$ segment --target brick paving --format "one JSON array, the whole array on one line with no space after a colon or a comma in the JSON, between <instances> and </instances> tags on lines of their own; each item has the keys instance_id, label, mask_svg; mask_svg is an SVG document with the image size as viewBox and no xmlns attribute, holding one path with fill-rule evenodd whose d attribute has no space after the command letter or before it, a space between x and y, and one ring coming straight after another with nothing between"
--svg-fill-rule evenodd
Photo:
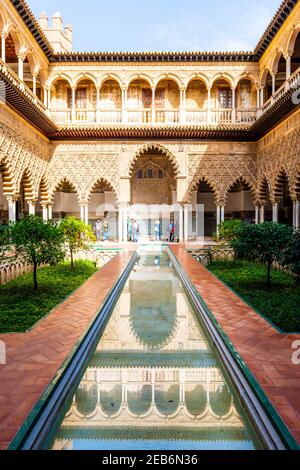
<instances>
[{"instance_id":1,"label":"brick paving","mask_svg":"<svg viewBox=\"0 0 300 470\"><path fill-rule=\"evenodd\" d=\"M61 304L56 307L48 316L43 319L29 332L13 334L0 334L0 339L6 343L7 352L6 365L0 365L0 449L5 449L9 444L45 389L55 376L59 368L87 329L89 324L95 316L109 291L129 262L132 252L126 251L117 255L99 271L88 280Z\"/></svg>"},{"instance_id":2,"label":"brick paving","mask_svg":"<svg viewBox=\"0 0 300 470\"><path fill-rule=\"evenodd\" d=\"M281 334L229 289L211 273L190 256L183 245L172 245L172 249L190 279L210 309L224 331L257 380L295 438L300 445L300 365L293 365L291 359L293 351L292 344L294 340L300 340L300 334Z\"/></svg>"}]
</instances>

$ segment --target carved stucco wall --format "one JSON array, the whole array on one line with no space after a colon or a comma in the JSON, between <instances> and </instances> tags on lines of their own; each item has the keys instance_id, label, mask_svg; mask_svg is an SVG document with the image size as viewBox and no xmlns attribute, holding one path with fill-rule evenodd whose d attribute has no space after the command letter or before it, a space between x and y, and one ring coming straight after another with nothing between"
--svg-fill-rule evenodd
<instances>
[{"instance_id":1,"label":"carved stucco wall","mask_svg":"<svg viewBox=\"0 0 300 470\"><path fill-rule=\"evenodd\" d=\"M229 188L239 179L243 179L251 187L257 201L261 182L266 178L269 184L270 194L273 198L278 176L283 170L288 178L292 198L300 197L300 111L287 119L257 143L219 142L152 142L129 141L119 142L66 142L50 144L43 136L13 113L1 105L0 144L0 159L2 174L5 169L4 193L17 195L20 191L20 184L25 171L31 184L33 197L38 197L40 184L43 178L49 202L60 182L65 179L75 186L79 201L88 202L93 185L100 179L105 180L116 194L117 201L130 202L130 185L133 165L144 152L158 149L173 168L177 181L177 201L187 202L200 179L205 179L215 191L215 201L225 204Z\"/></svg>"},{"instance_id":2,"label":"carved stucco wall","mask_svg":"<svg viewBox=\"0 0 300 470\"><path fill-rule=\"evenodd\" d=\"M10 113L5 106L1 105L0 142L0 162L5 170L5 174L4 178L6 182L4 190L5 195L20 193L20 187L23 176L26 173L31 185L31 192L34 197L38 197L39 187L41 180L46 172L48 164L50 158L48 141L31 127L11 112Z\"/></svg>"},{"instance_id":3,"label":"carved stucco wall","mask_svg":"<svg viewBox=\"0 0 300 470\"><path fill-rule=\"evenodd\" d=\"M292 199L300 199L299 188L297 191L297 184L300 180L300 111L286 120L267 135L258 144L257 158L258 172L256 187L260 187L265 178L269 184L270 200L275 201L276 184L279 176L283 171L288 179L290 192Z\"/></svg>"}]
</instances>

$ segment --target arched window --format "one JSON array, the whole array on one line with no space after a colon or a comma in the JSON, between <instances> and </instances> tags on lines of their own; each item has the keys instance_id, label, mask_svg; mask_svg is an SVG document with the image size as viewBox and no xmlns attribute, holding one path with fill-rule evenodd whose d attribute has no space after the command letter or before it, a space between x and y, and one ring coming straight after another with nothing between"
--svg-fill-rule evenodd
<instances>
[{"instance_id":1,"label":"arched window","mask_svg":"<svg viewBox=\"0 0 300 470\"><path fill-rule=\"evenodd\" d=\"M138 170L137 174L137 178L140 179L144 178L143 177L143 171L142 170Z\"/></svg>"},{"instance_id":2,"label":"arched window","mask_svg":"<svg viewBox=\"0 0 300 470\"><path fill-rule=\"evenodd\" d=\"M153 171L150 167L147 171L147 178L153 178Z\"/></svg>"},{"instance_id":3,"label":"arched window","mask_svg":"<svg viewBox=\"0 0 300 470\"><path fill-rule=\"evenodd\" d=\"M161 179L163 178L163 172L160 168L158 171L158 178Z\"/></svg>"}]
</instances>

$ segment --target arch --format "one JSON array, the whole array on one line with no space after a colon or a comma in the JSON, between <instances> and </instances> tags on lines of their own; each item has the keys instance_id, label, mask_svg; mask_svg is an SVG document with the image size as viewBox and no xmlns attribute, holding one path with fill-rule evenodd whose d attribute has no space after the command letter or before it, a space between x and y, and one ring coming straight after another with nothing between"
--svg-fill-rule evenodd
<instances>
[{"instance_id":1,"label":"arch","mask_svg":"<svg viewBox=\"0 0 300 470\"><path fill-rule=\"evenodd\" d=\"M272 60L271 63L270 69L273 74L276 74L278 71L279 62L282 56L284 57L284 52L283 47L280 47L276 52L274 55Z\"/></svg>"},{"instance_id":2,"label":"arch","mask_svg":"<svg viewBox=\"0 0 300 470\"><path fill-rule=\"evenodd\" d=\"M258 185L258 191L257 195L258 199L259 202L264 204L270 201L270 190L271 186L266 176L263 176L261 180Z\"/></svg>"},{"instance_id":3,"label":"arch","mask_svg":"<svg viewBox=\"0 0 300 470\"><path fill-rule=\"evenodd\" d=\"M17 28L14 23L9 23L8 27L7 28L7 34L10 35L13 41L15 49L17 55L20 50L22 45L22 42L21 37Z\"/></svg>"},{"instance_id":4,"label":"arch","mask_svg":"<svg viewBox=\"0 0 300 470\"><path fill-rule=\"evenodd\" d=\"M76 404L76 408L79 412L81 415L85 416L89 415L95 411L97 404L97 384L92 384L90 388L87 390L80 388L77 389L75 397Z\"/></svg>"},{"instance_id":5,"label":"arch","mask_svg":"<svg viewBox=\"0 0 300 470\"><path fill-rule=\"evenodd\" d=\"M210 181L206 176L201 176L199 177L195 177L193 181L190 183L188 191L190 196L190 193L197 190L198 192L198 189L201 183L204 183L208 185L208 186L214 194L216 196L218 192L218 191L214 182Z\"/></svg>"},{"instance_id":6,"label":"arch","mask_svg":"<svg viewBox=\"0 0 300 470\"><path fill-rule=\"evenodd\" d=\"M298 35L300 32L300 24L296 24L290 34L287 44L287 51L286 49L287 54L292 55L294 51L295 45Z\"/></svg>"},{"instance_id":7,"label":"arch","mask_svg":"<svg viewBox=\"0 0 300 470\"><path fill-rule=\"evenodd\" d=\"M265 68L264 68L260 75L259 82L259 86L263 88L266 84L266 80L269 73L271 76L271 72L269 68L267 67Z\"/></svg>"},{"instance_id":8,"label":"arch","mask_svg":"<svg viewBox=\"0 0 300 470\"><path fill-rule=\"evenodd\" d=\"M154 85L156 89L160 81L164 80L168 80L176 82L177 86L178 84L179 89L183 87L183 83L177 75L172 73L166 73L162 74L156 79Z\"/></svg>"},{"instance_id":9,"label":"arch","mask_svg":"<svg viewBox=\"0 0 300 470\"><path fill-rule=\"evenodd\" d=\"M72 79L68 74L64 73L55 73L54 75L49 77L47 82L46 85L50 90L53 85L54 85L56 81L61 80L66 80L69 84L72 89L74 86L73 80Z\"/></svg>"},{"instance_id":10,"label":"arch","mask_svg":"<svg viewBox=\"0 0 300 470\"><path fill-rule=\"evenodd\" d=\"M208 90L210 84L209 81L208 77L204 74L200 73L192 73L187 79L184 84L185 88L186 86L186 89L193 80L197 80L202 81L205 85Z\"/></svg>"},{"instance_id":11,"label":"arch","mask_svg":"<svg viewBox=\"0 0 300 470\"><path fill-rule=\"evenodd\" d=\"M126 88L128 89L132 82L138 80L143 80L147 82L152 89L154 85L152 80L151 77L146 74L138 74L134 73L136 74L131 75L127 81L126 84Z\"/></svg>"},{"instance_id":12,"label":"arch","mask_svg":"<svg viewBox=\"0 0 300 470\"><path fill-rule=\"evenodd\" d=\"M4 16L4 10L3 13L0 9L0 34L4 29L5 24L6 22Z\"/></svg>"},{"instance_id":13,"label":"arch","mask_svg":"<svg viewBox=\"0 0 300 470\"><path fill-rule=\"evenodd\" d=\"M235 88L238 86L239 82L243 80L247 80L254 84L257 89L258 86L259 78L251 73L249 72L242 72L236 79L234 83Z\"/></svg>"},{"instance_id":14,"label":"arch","mask_svg":"<svg viewBox=\"0 0 300 470\"><path fill-rule=\"evenodd\" d=\"M112 80L116 81L119 85L121 89L125 87L125 84L122 80L117 74L113 73L108 73L110 74L107 74L101 78L98 84L101 89L102 87L106 81Z\"/></svg>"},{"instance_id":15,"label":"arch","mask_svg":"<svg viewBox=\"0 0 300 470\"><path fill-rule=\"evenodd\" d=\"M130 387L127 392L127 403L129 411L134 415L142 416L146 414L150 410L151 406L152 392L152 388L151 384L143 384L135 390L132 390Z\"/></svg>"},{"instance_id":16,"label":"arch","mask_svg":"<svg viewBox=\"0 0 300 470\"><path fill-rule=\"evenodd\" d=\"M243 176L238 176L240 177L235 178L227 187L225 191L226 196L227 195L233 190L235 185L239 183L242 183L245 187L249 188L247 190L251 191L254 197L255 192L255 188L252 182Z\"/></svg>"},{"instance_id":17,"label":"arch","mask_svg":"<svg viewBox=\"0 0 300 470\"><path fill-rule=\"evenodd\" d=\"M217 80L223 79L223 80L227 81L230 87L233 88L235 87L234 81L233 77L230 74L226 73L220 72L218 73L217 73L211 78L210 83L210 87L212 88Z\"/></svg>"},{"instance_id":18,"label":"arch","mask_svg":"<svg viewBox=\"0 0 300 470\"><path fill-rule=\"evenodd\" d=\"M31 49L28 49L26 52L26 57L28 61L31 74L33 74L35 71L37 64L36 60L33 53Z\"/></svg>"},{"instance_id":19,"label":"arch","mask_svg":"<svg viewBox=\"0 0 300 470\"><path fill-rule=\"evenodd\" d=\"M89 80L94 84L96 88L100 85L99 84L95 76L91 73L87 72L82 72L84 73L79 73L73 80L73 86L77 88L79 83L83 80Z\"/></svg>"},{"instance_id":20,"label":"arch","mask_svg":"<svg viewBox=\"0 0 300 470\"><path fill-rule=\"evenodd\" d=\"M18 192L21 193L21 188L23 184L24 196L25 202L34 198L33 189L33 179L30 170L26 168L23 172L20 182Z\"/></svg>"},{"instance_id":21,"label":"arch","mask_svg":"<svg viewBox=\"0 0 300 470\"><path fill-rule=\"evenodd\" d=\"M99 183L105 185L103 186L107 186L114 194L116 198L117 199L118 199L118 195L117 191L114 186L112 182L103 177L102 177L95 179L90 185L86 192L86 198L88 202L91 198L94 190Z\"/></svg>"},{"instance_id":22,"label":"arch","mask_svg":"<svg viewBox=\"0 0 300 470\"><path fill-rule=\"evenodd\" d=\"M155 396L155 404L157 409L161 414L166 416L174 414L177 410L179 406L180 398L180 388L179 384L175 383L167 387L158 388L156 383Z\"/></svg>"},{"instance_id":23,"label":"arch","mask_svg":"<svg viewBox=\"0 0 300 470\"><path fill-rule=\"evenodd\" d=\"M10 167L4 158L3 160L0 160L0 172L2 176L3 186L3 194L6 196L13 194L14 187L13 183L12 172Z\"/></svg>"},{"instance_id":24,"label":"arch","mask_svg":"<svg viewBox=\"0 0 300 470\"><path fill-rule=\"evenodd\" d=\"M66 184L70 186L77 194L78 199L79 199L79 195L80 193L76 184L77 183L71 182L71 180L70 179L66 177L62 177L55 185L49 194L50 198L50 200L54 201L54 197L56 192L57 192L61 185Z\"/></svg>"},{"instance_id":25,"label":"arch","mask_svg":"<svg viewBox=\"0 0 300 470\"><path fill-rule=\"evenodd\" d=\"M49 201L49 187L48 182L45 175L43 175L38 185L40 193L40 198L42 203L45 202Z\"/></svg>"},{"instance_id":26,"label":"arch","mask_svg":"<svg viewBox=\"0 0 300 470\"><path fill-rule=\"evenodd\" d=\"M274 199L277 200L281 198L283 194L285 181L287 181L289 194L291 194L290 181L287 171L283 168L282 168L275 178L273 192Z\"/></svg>"},{"instance_id":27,"label":"arch","mask_svg":"<svg viewBox=\"0 0 300 470\"><path fill-rule=\"evenodd\" d=\"M161 152L161 154L166 156L169 161L171 166L173 169L176 178L177 177L178 177L180 173L180 169L177 160L173 154L162 145L160 144L154 144L148 143L150 144L146 144L137 151L133 157L129 165L128 174L130 177L133 175L134 167L139 157L146 153L147 152L154 150Z\"/></svg>"}]
</instances>

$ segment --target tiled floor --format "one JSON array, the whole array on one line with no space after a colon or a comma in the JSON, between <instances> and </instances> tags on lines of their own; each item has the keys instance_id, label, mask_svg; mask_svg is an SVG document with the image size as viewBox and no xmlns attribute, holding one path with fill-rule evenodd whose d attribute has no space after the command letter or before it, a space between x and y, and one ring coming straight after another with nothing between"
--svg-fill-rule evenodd
<instances>
[{"instance_id":1,"label":"tiled floor","mask_svg":"<svg viewBox=\"0 0 300 470\"><path fill-rule=\"evenodd\" d=\"M39 322L33 330L26 333L6 335L0 335L0 339L6 343L7 353L7 365L0 365L0 449L5 449L13 438L26 417L73 348L78 342L99 309L105 297L128 263L132 253L127 251L119 254L115 257L76 291L63 303L56 307L49 315Z\"/></svg>"},{"instance_id":2,"label":"tiled floor","mask_svg":"<svg viewBox=\"0 0 300 470\"><path fill-rule=\"evenodd\" d=\"M300 444L300 365L292 365L292 342L300 339L300 335L287 335L278 333L271 325L255 312L221 282L188 254L184 246L173 245L172 249L191 280L229 338L254 375L296 439Z\"/></svg>"}]
</instances>

